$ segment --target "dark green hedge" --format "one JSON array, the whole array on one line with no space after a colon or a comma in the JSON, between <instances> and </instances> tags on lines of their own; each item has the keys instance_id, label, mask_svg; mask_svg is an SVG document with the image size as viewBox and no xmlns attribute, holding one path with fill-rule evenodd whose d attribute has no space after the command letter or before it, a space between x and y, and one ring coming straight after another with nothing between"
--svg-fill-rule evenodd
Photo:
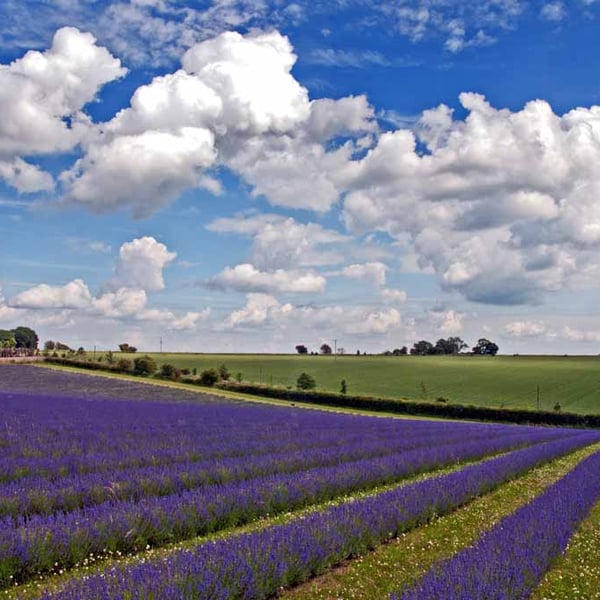
<instances>
[{"instance_id":1,"label":"dark green hedge","mask_svg":"<svg viewBox=\"0 0 600 600\"><path fill-rule=\"evenodd\" d=\"M506 409L469 405L441 403L431 403L357 396L348 396L334 393L301 391L247 384L228 384L225 388L244 393L277 399L321 405L421 416L430 416L443 418L509 422L513 423L600 428L600 415L582 415L564 412L533 411L522 409Z\"/></svg>"}]
</instances>

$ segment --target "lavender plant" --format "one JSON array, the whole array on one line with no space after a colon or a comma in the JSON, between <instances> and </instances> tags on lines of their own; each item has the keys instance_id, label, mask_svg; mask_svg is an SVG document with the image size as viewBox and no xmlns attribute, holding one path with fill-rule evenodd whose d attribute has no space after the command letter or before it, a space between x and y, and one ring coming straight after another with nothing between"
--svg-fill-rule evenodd
<instances>
[{"instance_id":1,"label":"lavender plant","mask_svg":"<svg viewBox=\"0 0 600 600\"><path fill-rule=\"evenodd\" d=\"M71 600L83 598L94 600L113 598L178 599L262 599L274 595L281 586L293 585L347 558L357 555L437 514L442 514L535 466L599 440L597 433L581 433L523 449L466 467L456 472L396 488L377 495L343 503L278 526L202 544L191 550L173 551L167 558L119 567L81 579L72 579L60 590L45 593L41 598Z\"/></svg>"}]
</instances>

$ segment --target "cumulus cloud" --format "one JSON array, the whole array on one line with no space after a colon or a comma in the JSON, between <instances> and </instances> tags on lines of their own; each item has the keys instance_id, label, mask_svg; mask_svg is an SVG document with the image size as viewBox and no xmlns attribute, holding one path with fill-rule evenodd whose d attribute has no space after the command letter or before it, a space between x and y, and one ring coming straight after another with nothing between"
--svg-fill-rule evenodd
<instances>
[{"instance_id":1,"label":"cumulus cloud","mask_svg":"<svg viewBox=\"0 0 600 600\"><path fill-rule=\"evenodd\" d=\"M525 337L537 337L547 333L547 328L542 322L536 321L514 321L506 324L504 327L504 331L507 335L518 338Z\"/></svg>"},{"instance_id":2,"label":"cumulus cloud","mask_svg":"<svg viewBox=\"0 0 600 600\"><path fill-rule=\"evenodd\" d=\"M244 292L265 292L298 293L322 292L327 282L323 276L309 272L305 273L280 269L272 271L261 271L249 263L244 263L231 267L226 267L223 272L208 281L210 286L222 289L231 289Z\"/></svg>"},{"instance_id":3,"label":"cumulus cloud","mask_svg":"<svg viewBox=\"0 0 600 600\"><path fill-rule=\"evenodd\" d=\"M263 325L267 320L279 317L286 314L294 308L289 304L282 305L271 295L260 293L248 293L247 298L246 305L242 308L231 313L226 320L226 325L230 327L235 327L240 325L251 326Z\"/></svg>"},{"instance_id":4,"label":"cumulus cloud","mask_svg":"<svg viewBox=\"0 0 600 600\"><path fill-rule=\"evenodd\" d=\"M341 275L348 278L361 280L369 282L374 285L381 286L385 285L387 266L380 262L368 262L370 263L358 264L354 264L347 266L341 271Z\"/></svg>"},{"instance_id":5,"label":"cumulus cloud","mask_svg":"<svg viewBox=\"0 0 600 600\"><path fill-rule=\"evenodd\" d=\"M228 32L194 45L183 56L181 69L154 79L135 91L128 108L121 110L112 120L97 127L85 140L83 157L60 177L70 202L85 204L91 211L104 212L127 207L138 217L147 216L188 188L203 187L215 193L220 191L219 182L210 176L210 168L224 165L242 175L252 187L254 195L263 195L274 204L325 211L339 199L341 174L357 146L352 141L328 150L322 143L337 136L376 130L374 113L364 96L310 101L307 90L290 74L296 58L288 39L277 32L246 35Z\"/></svg>"},{"instance_id":6,"label":"cumulus cloud","mask_svg":"<svg viewBox=\"0 0 600 600\"><path fill-rule=\"evenodd\" d=\"M16 308L47 309L52 308L68 308L73 309L90 307L91 301L91 294L86 284L80 279L76 279L62 286L53 286L45 284L41 284L28 289L18 294L10 299L10 305Z\"/></svg>"},{"instance_id":7,"label":"cumulus cloud","mask_svg":"<svg viewBox=\"0 0 600 600\"><path fill-rule=\"evenodd\" d=\"M566 15L565 7L563 3L559 1L553 2L548 2L543 5L540 11L540 16L544 19L550 21L560 21L564 19Z\"/></svg>"},{"instance_id":8,"label":"cumulus cloud","mask_svg":"<svg viewBox=\"0 0 600 600\"><path fill-rule=\"evenodd\" d=\"M424 112L416 131L399 130L382 134L376 146L361 160L353 161L344 208L345 223L354 232L381 230L405 243L408 235L420 267L433 269L445 288L459 291L470 300L501 304L537 303L548 292L593 281L600 269L600 211L594 199L600 190L600 113L598 107L576 109L562 116L556 115L545 101L531 101L518 112L495 109L480 95L469 93L459 97L468 114L464 120L454 120L450 109L444 106ZM427 146L424 155L417 151L417 141Z\"/></svg>"},{"instance_id":9,"label":"cumulus cloud","mask_svg":"<svg viewBox=\"0 0 600 600\"><path fill-rule=\"evenodd\" d=\"M153 291L164 289L163 269L177 257L176 253L170 252L164 244L156 241L153 237L145 236L123 244L120 249L114 276L109 285L113 289L122 287L131 288L138 288L142 290Z\"/></svg>"},{"instance_id":10,"label":"cumulus cloud","mask_svg":"<svg viewBox=\"0 0 600 600\"><path fill-rule=\"evenodd\" d=\"M577 342L592 342L596 343L600 341L600 330L583 330L567 326L564 326L560 332L560 336L567 340Z\"/></svg>"},{"instance_id":11,"label":"cumulus cloud","mask_svg":"<svg viewBox=\"0 0 600 600\"><path fill-rule=\"evenodd\" d=\"M244 308L231 312L224 324L231 329L241 325L247 327L263 327L267 326L282 330L287 330L301 324L303 333L309 330L339 334L350 334L359 336L374 335L383 335L399 329L403 323L400 312L393 308L379 311L359 306L296 306L288 303L282 305L274 296L266 294L249 293Z\"/></svg>"},{"instance_id":12,"label":"cumulus cloud","mask_svg":"<svg viewBox=\"0 0 600 600\"><path fill-rule=\"evenodd\" d=\"M277 269L291 269L340 263L344 260L344 253L338 248L349 243L350 238L333 230L324 228L316 223L300 223L294 219L272 214L255 214L216 219L206 227L210 230L222 233L235 233L252 237L253 242L250 254L250 262L260 269L270 270Z\"/></svg>"},{"instance_id":13,"label":"cumulus cloud","mask_svg":"<svg viewBox=\"0 0 600 600\"><path fill-rule=\"evenodd\" d=\"M87 121L81 110L95 97L101 86L124 75L125 71L119 60L115 58L104 48L97 46L94 36L66 26L55 33L50 49L43 52L31 51L8 65L0 65L0 157L45 153L68 150L80 141L82 132L87 128Z\"/></svg>"},{"instance_id":14,"label":"cumulus cloud","mask_svg":"<svg viewBox=\"0 0 600 600\"><path fill-rule=\"evenodd\" d=\"M446 335L456 335L460 333L464 330L464 319L465 315L454 310L435 309L430 311L429 312L429 319L434 328Z\"/></svg>"},{"instance_id":15,"label":"cumulus cloud","mask_svg":"<svg viewBox=\"0 0 600 600\"><path fill-rule=\"evenodd\" d=\"M408 296L405 290L383 288L385 289L381 289L381 295L385 300L389 302L404 303L407 299Z\"/></svg>"},{"instance_id":16,"label":"cumulus cloud","mask_svg":"<svg viewBox=\"0 0 600 600\"><path fill-rule=\"evenodd\" d=\"M30 164L18 157L10 161L4 161L0 160L0 178L4 180L7 184L15 188L19 193L30 193L42 191L48 191L54 189L54 181L52 176L35 165Z\"/></svg>"}]
</instances>

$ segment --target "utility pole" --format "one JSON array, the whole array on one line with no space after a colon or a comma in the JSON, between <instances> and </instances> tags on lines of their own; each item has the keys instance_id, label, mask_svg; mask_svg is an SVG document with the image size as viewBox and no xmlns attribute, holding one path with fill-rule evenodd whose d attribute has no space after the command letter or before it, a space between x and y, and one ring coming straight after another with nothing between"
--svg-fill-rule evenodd
<instances>
[{"instance_id":1,"label":"utility pole","mask_svg":"<svg viewBox=\"0 0 600 600\"><path fill-rule=\"evenodd\" d=\"M163 340L161 335L159 343L160 348L160 352L162 355Z\"/></svg>"},{"instance_id":2,"label":"utility pole","mask_svg":"<svg viewBox=\"0 0 600 600\"><path fill-rule=\"evenodd\" d=\"M338 359L337 358L337 339L334 339L334 360Z\"/></svg>"}]
</instances>

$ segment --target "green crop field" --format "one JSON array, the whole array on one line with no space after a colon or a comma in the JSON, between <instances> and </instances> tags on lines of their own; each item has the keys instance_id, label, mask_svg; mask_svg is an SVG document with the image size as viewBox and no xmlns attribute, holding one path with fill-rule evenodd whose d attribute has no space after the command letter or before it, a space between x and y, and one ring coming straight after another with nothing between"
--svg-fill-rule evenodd
<instances>
[{"instance_id":1,"label":"green crop field","mask_svg":"<svg viewBox=\"0 0 600 600\"><path fill-rule=\"evenodd\" d=\"M298 375L304 371L315 377L318 390L339 392L341 379L346 379L349 394L434 401L441 396L450 402L511 408L537 408L537 390L539 385L540 409L551 411L558 402L563 411L583 413L600 413L600 357L516 356L479 357L475 356L388 357L382 356L221 355L172 353L152 354L159 366L168 363L180 368L203 370L225 364L233 376L240 372L245 381L260 382L270 385L294 387Z\"/></svg>"}]
</instances>

